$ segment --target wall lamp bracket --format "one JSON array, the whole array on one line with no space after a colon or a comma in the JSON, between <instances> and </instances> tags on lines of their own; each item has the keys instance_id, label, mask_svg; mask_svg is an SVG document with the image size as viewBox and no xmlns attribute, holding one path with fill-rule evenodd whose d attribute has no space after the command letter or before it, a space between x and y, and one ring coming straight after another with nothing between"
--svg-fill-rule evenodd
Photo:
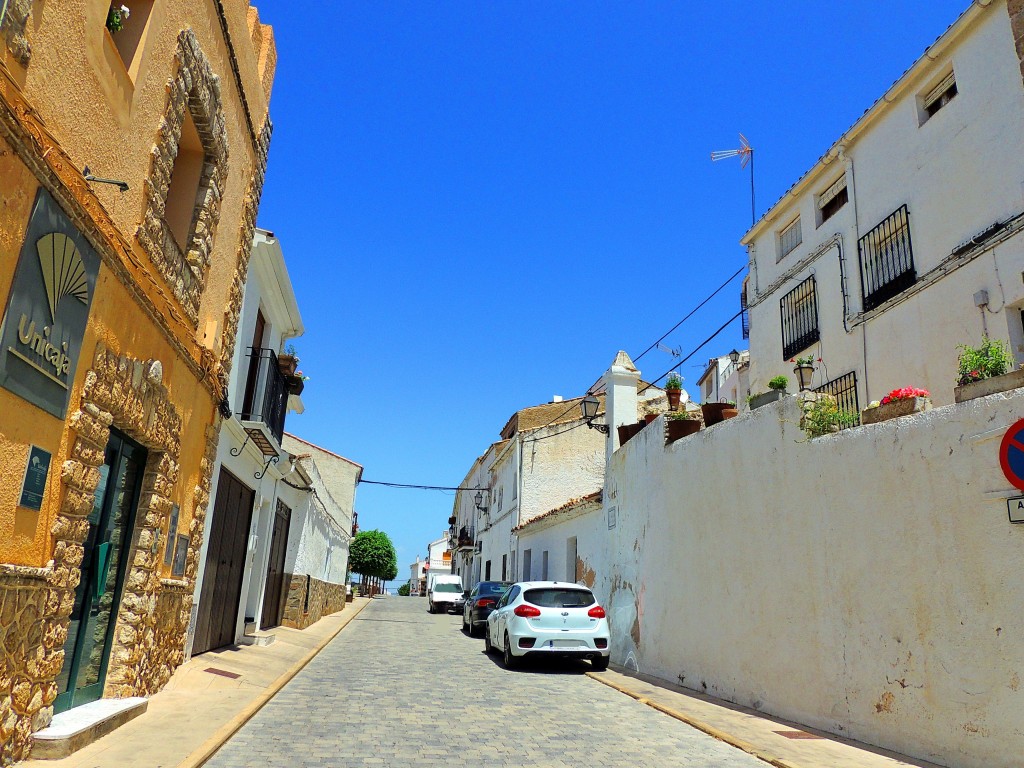
<instances>
[{"instance_id":1,"label":"wall lamp bracket","mask_svg":"<svg viewBox=\"0 0 1024 768\"><path fill-rule=\"evenodd\" d=\"M599 400L591 394L581 400L581 407L582 415L589 429L595 429L602 434L609 434L610 429L607 424L594 424L592 420L596 417L599 406Z\"/></svg>"},{"instance_id":2,"label":"wall lamp bracket","mask_svg":"<svg viewBox=\"0 0 1024 768\"><path fill-rule=\"evenodd\" d=\"M84 179L89 182L108 184L117 186L121 192L125 192L129 190L129 185L124 181L98 177L93 174L88 166L85 166L83 173Z\"/></svg>"}]
</instances>

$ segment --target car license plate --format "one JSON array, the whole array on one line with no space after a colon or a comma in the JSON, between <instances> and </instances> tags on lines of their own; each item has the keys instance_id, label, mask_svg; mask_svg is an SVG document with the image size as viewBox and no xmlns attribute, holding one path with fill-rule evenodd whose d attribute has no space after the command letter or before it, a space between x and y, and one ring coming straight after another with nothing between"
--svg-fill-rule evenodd
<instances>
[{"instance_id":1,"label":"car license plate","mask_svg":"<svg viewBox=\"0 0 1024 768\"><path fill-rule=\"evenodd\" d=\"M548 648L578 648L580 645L579 641L575 640L548 640Z\"/></svg>"}]
</instances>

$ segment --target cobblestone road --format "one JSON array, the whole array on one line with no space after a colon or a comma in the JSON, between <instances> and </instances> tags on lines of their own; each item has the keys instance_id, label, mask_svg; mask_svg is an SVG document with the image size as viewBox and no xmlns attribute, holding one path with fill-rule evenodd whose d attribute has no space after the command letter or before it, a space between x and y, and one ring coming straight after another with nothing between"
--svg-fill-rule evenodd
<instances>
[{"instance_id":1,"label":"cobblestone road","mask_svg":"<svg viewBox=\"0 0 1024 768\"><path fill-rule=\"evenodd\" d=\"M630 766L703 766L719 768L766 768L766 764L585 676L587 663L529 663L514 671L504 670L499 658L483 654L483 640L462 634L459 616L430 615L422 598L392 597L373 601L334 640L207 763L208 768L248 768L252 766L332 766L452 767L457 766Z\"/></svg>"}]
</instances>

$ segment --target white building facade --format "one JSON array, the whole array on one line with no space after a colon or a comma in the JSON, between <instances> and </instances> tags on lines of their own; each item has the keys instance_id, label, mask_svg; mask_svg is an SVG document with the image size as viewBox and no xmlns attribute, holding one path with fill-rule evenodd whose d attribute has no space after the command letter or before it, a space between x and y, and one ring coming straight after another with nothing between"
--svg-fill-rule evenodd
<instances>
[{"instance_id":1,"label":"white building facade","mask_svg":"<svg viewBox=\"0 0 1024 768\"><path fill-rule=\"evenodd\" d=\"M793 376L793 358L810 355L815 363L814 385L837 394L843 407L854 412L900 386L928 388L936 404L953 402L959 344L978 345L985 336L1009 342L1018 363L1024 361L1024 286L1020 278L1024 262L1024 192L1024 96L1020 61L1013 42L1020 35L1004 2L974 3L741 239L750 254L750 273L744 288L750 317L751 390L763 393L773 375Z\"/></svg>"}]
</instances>

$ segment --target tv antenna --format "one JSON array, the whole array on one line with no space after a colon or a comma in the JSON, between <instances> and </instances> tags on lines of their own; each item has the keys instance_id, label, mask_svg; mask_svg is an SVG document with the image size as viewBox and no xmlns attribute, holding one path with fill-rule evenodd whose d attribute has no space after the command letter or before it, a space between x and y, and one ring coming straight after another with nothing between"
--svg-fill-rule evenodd
<instances>
[{"instance_id":1,"label":"tv antenna","mask_svg":"<svg viewBox=\"0 0 1024 768\"><path fill-rule=\"evenodd\" d=\"M670 355L675 359L681 358L681 347L677 347L673 348L659 342L657 345L658 349Z\"/></svg>"},{"instance_id":2,"label":"tv antenna","mask_svg":"<svg viewBox=\"0 0 1024 768\"><path fill-rule=\"evenodd\" d=\"M753 155L754 151L746 137L741 132L739 135L740 146L736 149L716 151L711 151L711 160L714 162L724 159L740 156L740 161L741 169L746 168L749 163L750 169L751 205L752 225L756 224L754 186L754 174Z\"/></svg>"}]
</instances>

